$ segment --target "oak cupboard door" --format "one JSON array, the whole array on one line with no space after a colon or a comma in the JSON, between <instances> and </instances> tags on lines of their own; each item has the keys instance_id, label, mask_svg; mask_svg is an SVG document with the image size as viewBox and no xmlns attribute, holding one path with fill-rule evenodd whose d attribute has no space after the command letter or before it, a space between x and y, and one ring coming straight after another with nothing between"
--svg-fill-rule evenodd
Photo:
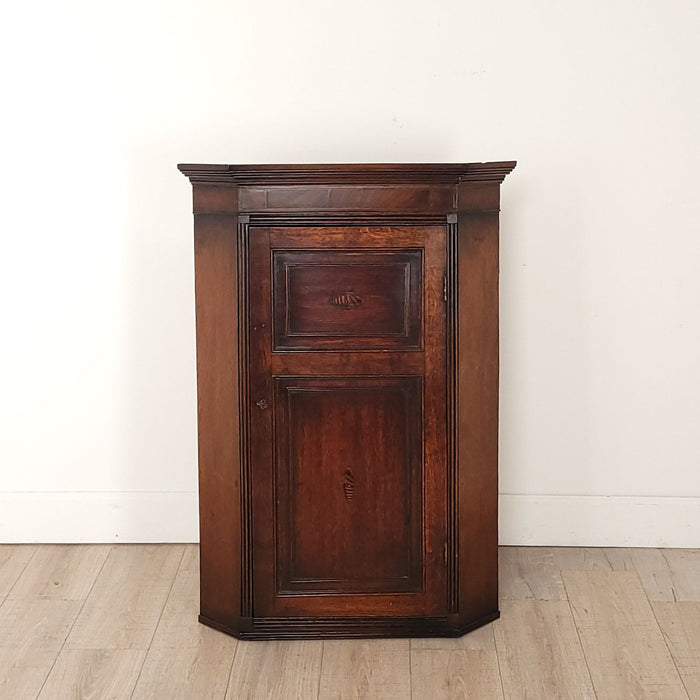
<instances>
[{"instance_id":1,"label":"oak cupboard door","mask_svg":"<svg viewBox=\"0 0 700 700\"><path fill-rule=\"evenodd\" d=\"M446 243L444 226L310 227L249 227L250 465L252 475L253 615L257 618L358 616L445 616L447 612L446 568L445 333L446 316L443 295Z\"/></svg>"}]
</instances>

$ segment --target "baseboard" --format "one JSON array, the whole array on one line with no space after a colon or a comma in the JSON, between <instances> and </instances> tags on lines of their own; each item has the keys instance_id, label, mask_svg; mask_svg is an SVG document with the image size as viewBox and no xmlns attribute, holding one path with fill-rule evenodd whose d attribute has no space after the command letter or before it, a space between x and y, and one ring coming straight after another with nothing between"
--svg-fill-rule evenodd
<instances>
[{"instance_id":1,"label":"baseboard","mask_svg":"<svg viewBox=\"0 0 700 700\"><path fill-rule=\"evenodd\" d=\"M120 492L8 493L0 493L0 543L84 543L117 542L143 543L166 542L198 542L198 511L197 492Z\"/></svg>"},{"instance_id":2,"label":"baseboard","mask_svg":"<svg viewBox=\"0 0 700 700\"><path fill-rule=\"evenodd\" d=\"M502 494L500 498L500 541L502 545L560 546L677 547L681 548L700 547L700 498L663 497L522 495Z\"/></svg>"},{"instance_id":3,"label":"baseboard","mask_svg":"<svg viewBox=\"0 0 700 700\"><path fill-rule=\"evenodd\" d=\"M524 495L503 494L500 499L500 544L507 545L670 547L700 547L700 498L678 498ZM198 542L198 508L196 492L145 492L9 493L0 493L0 542L10 543L163 542Z\"/></svg>"}]
</instances>

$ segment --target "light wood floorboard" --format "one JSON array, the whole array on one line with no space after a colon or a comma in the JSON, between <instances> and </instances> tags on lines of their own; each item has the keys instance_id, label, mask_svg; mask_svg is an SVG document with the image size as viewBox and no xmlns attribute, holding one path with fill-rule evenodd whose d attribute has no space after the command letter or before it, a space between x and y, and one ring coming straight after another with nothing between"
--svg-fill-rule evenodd
<instances>
[{"instance_id":1,"label":"light wood floorboard","mask_svg":"<svg viewBox=\"0 0 700 700\"><path fill-rule=\"evenodd\" d=\"M195 698L199 700L224 698L228 684L233 654L227 646L212 638L193 648L173 648L159 647L149 650L147 659L144 665L133 695L133 700L188 700Z\"/></svg>"},{"instance_id":2,"label":"light wood floorboard","mask_svg":"<svg viewBox=\"0 0 700 700\"><path fill-rule=\"evenodd\" d=\"M168 700L197 698L198 700L221 699L225 695L235 651L238 643L235 639L199 624L197 618L199 606L199 555L197 545L187 545L181 563L151 644L133 696L133 700Z\"/></svg>"},{"instance_id":3,"label":"light wood floorboard","mask_svg":"<svg viewBox=\"0 0 700 700\"><path fill-rule=\"evenodd\" d=\"M675 602L679 601L700 602L700 550L696 549L681 550L640 548L612 548L604 550L614 570L630 570L638 573L647 595L652 602Z\"/></svg>"},{"instance_id":4,"label":"light wood floorboard","mask_svg":"<svg viewBox=\"0 0 700 700\"><path fill-rule=\"evenodd\" d=\"M501 606L501 618L492 624L494 631L505 697L526 700L540 700L544 698L558 698L562 700L586 700L596 698L568 601L548 601L524 600L520 601L502 601Z\"/></svg>"},{"instance_id":5,"label":"light wood floorboard","mask_svg":"<svg viewBox=\"0 0 700 700\"><path fill-rule=\"evenodd\" d=\"M111 548L106 561L76 622L66 643L69 649L148 649L163 609L184 551L184 546L164 545L119 545Z\"/></svg>"},{"instance_id":6,"label":"light wood floorboard","mask_svg":"<svg viewBox=\"0 0 700 700\"><path fill-rule=\"evenodd\" d=\"M503 547L499 549L500 595L500 600L523 600L527 599L548 600L566 600L566 592L561 577L561 572L556 562L553 551L549 548L509 547Z\"/></svg>"},{"instance_id":7,"label":"light wood floorboard","mask_svg":"<svg viewBox=\"0 0 700 700\"><path fill-rule=\"evenodd\" d=\"M663 602L657 602L652 604L655 615L690 698L694 699L700 699L700 603L690 602L669 603Z\"/></svg>"},{"instance_id":8,"label":"light wood floorboard","mask_svg":"<svg viewBox=\"0 0 700 700\"><path fill-rule=\"evenodd\" d=\"M557 567L560 571L571 570L581 571L602 569L605 570L611 570L611 565L605 554L607 550L598 548L582 547L553 547L551 548L542 548L551 552Z\"/></svg>"},{"instance_id":9,"label":"light wood floorboard","mask_svg":"<svg viewBox=\"0 0 700 700\"><path fill-rule=\"evenodd\" d=\"M0 545L0 605L2 603L15 584L33 556L36 553L37 547L33 545Z\"/></svg>"},{"instance_id":10,"label":"light wood floorboard","mask_svg":"<svg viewBox=\"0 0 700 700\"><path fill-rule=\"evenodd\" d=\"M0 696L3 700L33 698L37 696L56 659L73 624L82 606L82 601L67 601L51 599L23 599L19 600L6 600L0 608Z\"/></svg>"},{"instance_id":11,"label":"light wood floorboard","mask_svg":"<svg viewBox=\"0 0 700 700\"><path fill-rule=\"evenodd\" d=\"M652 601L672 601L676 600L672 575L663 551L659 549L640 548L636 549L630 548L611 548L605 551L607 557L615 571L633 571L638 574L647 596Z\"/></svg>"},{"instance_id":12,"label":"light wood floorboard","mask_svg":"<svg viewBox=\"0 0 700 700\"><path fill-rule=\"evenodd\" d=\"M24 569L9 596L10 599L25 598L54 598L66 600L85 600L109 553L109 546L101 545L40 545L32 559Z\"/></svg>"},{"instance_id":13,"label":"light wood floorboard","mask_svg":"<svg viewBox=\"0 0 700 700\"><path fill-rule=\"evenodd\" d=\"M495 651L484 651L461 649L440 650L436 649L418 649L411 652L411 666L412 700L454 700L458 698L470 698L481 700L503 700L504 696L499 673L498 657Z\"/></svg>"},{"instance_id":14,"label":"light wood floorboard","mask_svg":"<svg viewBox=\"0 0 700 700\"><path fill-rule=\"evenodd\" d=\"M98 573L102 552L106 558L107 547L59 546L46 545L27 548L23 546L16 547L16 556L3 557L0 567L0 580L11 578L5 568L18 574L0 609L0 698L35 698L42 688L59 656L67 637L79 614Z\"/></svg>"},{"instance_id":15,"label":"light wood floorboard","mask_svg":"<svg viewBox=\"0 0 700 700\"><path fill-rule=\"evenodd\" d=\"M657 698L664 700L674 700L688 697L636 572L626 571L594 571L574 572L568 571L563 574L576 624L598 699Z\"/></svg>"},{"instance_id":16,"label":"light wood floorboard","mask_svg":"<svg viewBox=\"0 0 700 700\"><path fill-rule=\"evenodd\" d=\"M197 700L360 698L431 700L458 698L517 700L531 698L700 699L700 550L501 547L501 619L459 639L357 640L242 642L198 624L199 566L197 545L0 545L0 700L72 699Z\"/></svg>"},{"instance_id":17,"label":"light wood floorboard","mask_svg":"<svg viewBox=\"0 0 700 700\"><path fill-rule=\"evenodd\" d=\"M383 700L405 700L411 696L410 650L408 639L395 640L366 640L328 641L324 642L319 695L320 700L337 700L375 698Z\"/></svg>"},{"instance_id":18,"label":"light wood floorboard","mask_svg":"<svg viewBox=\"0 0 700 700\"><path fill-rule=\"evenodd\" d=\"M271 641L260 643L256 642L240 643L237 647L230 678L226 700L256 700L260 699L285 700L292 698L316 698L318 693L323 641Z\"/></svg>"},{"instance_id":19,"label":"light wood floorboard","mask_svg":"<svg viewBox=\"0 0 700 700\"><path fill-rule=\"evenodd\" d=\"M670 571L673 584L673 589L676 601L683 602L700 602L700 549L666 549L662 551Z\"/></svg>"},{"instance_id":20,"label":"light wood floorboard","mask_svg":"<svg viewBox=\"0 0 700 700\"><path fill-rule=\"evenodd\" d=\"M39 700L129 700L144 659L146 651L129 649L97 650L74 650L64 649L59 656L39 696Z\"/></svg>"}]
</instances>

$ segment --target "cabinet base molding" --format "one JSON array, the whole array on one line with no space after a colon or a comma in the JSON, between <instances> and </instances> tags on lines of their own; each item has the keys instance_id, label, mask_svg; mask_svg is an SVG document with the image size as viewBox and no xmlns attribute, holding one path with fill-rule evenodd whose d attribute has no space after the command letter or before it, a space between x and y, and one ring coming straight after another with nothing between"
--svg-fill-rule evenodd
<instances>
[{"instance_id":1,"label":"cabinet base molding","mask_svg":"<svg viewBox=\"0 0 700 700\"><path fill-rule=\"evenodd\" d=\"M447 618L376 617L280 618L267 618L254 620L251 630L237 630L200 615L199 620L202 624L240 639L249 640L271 640L280 639L299 640L306 639L405 638L458 637L494 621L501 616L498 610L465 625L457 627L449 623Z\"/></svg>"}]
</instances>

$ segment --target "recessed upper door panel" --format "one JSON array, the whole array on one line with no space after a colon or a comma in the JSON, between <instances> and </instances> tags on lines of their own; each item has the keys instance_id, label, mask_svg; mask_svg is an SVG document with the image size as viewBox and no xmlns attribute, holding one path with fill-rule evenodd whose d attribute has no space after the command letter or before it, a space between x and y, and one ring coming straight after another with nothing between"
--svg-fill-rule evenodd
<instances>
[{"instance_id":1,"label":"recessed upper door panel","mask_svg":"<svg viewBox=\"0 0 700 700\"><path fill-rule=\"evenodd\" d=\"M273 331L274 351L302 350L400 350L420 349L422 318L422 249L404 249L395 251L349 250L273 250Z\"/></svg>"}]
</instances>

